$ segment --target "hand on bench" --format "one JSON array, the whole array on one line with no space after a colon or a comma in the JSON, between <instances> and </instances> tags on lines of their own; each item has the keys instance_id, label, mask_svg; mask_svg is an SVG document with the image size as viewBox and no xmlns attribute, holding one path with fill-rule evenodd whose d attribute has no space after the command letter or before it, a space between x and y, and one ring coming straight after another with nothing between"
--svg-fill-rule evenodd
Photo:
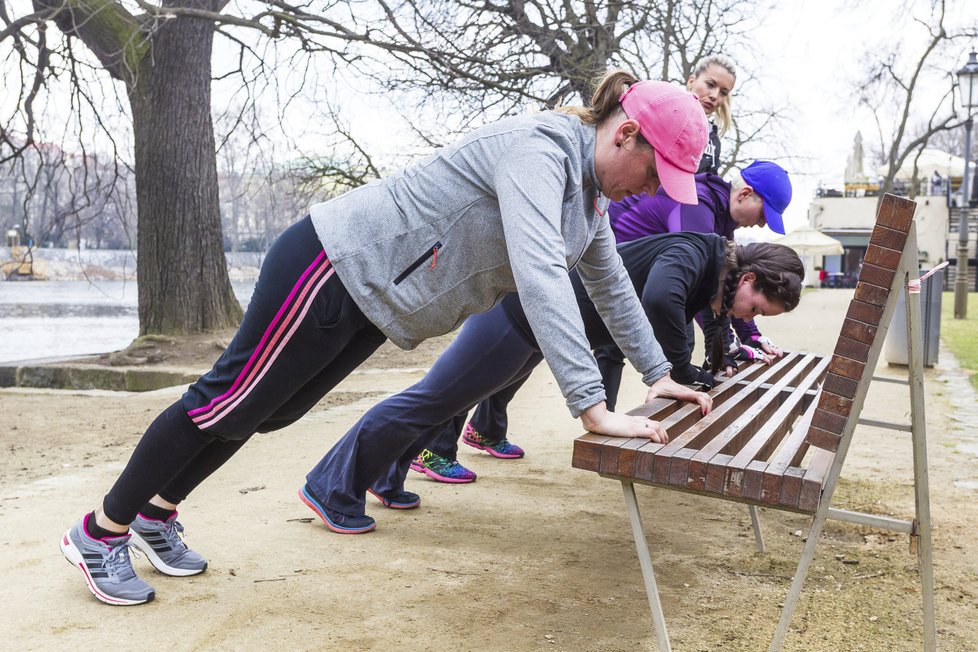
<instances>
[{"instance_id":1,"label":"hand on bench","mask_svg":"<svg viewBox=\"0 0 978 652\"><path fill-rule=\"evenodd\" d=\"M770 365L784 356L784 351L773 343L769 338L761 336L756 339L741 341L735 338L731 349L723 359L727 377L733 377L737 371L737 363L742 361L749 362L760 361Z\"/></svg>"},{"instance_id":2,"label":"hand on bench","mask_svg":"<svg viewBox=\"0 0 978 652\"><path fill-rule=\"evenodd\" d=\"M593 433L616 437L645 438L661 444L668 443L669 439L666 431L659 422L642 417L618 414L607 411L606 403L602 402L586 410L580 417L586 429ZM677 399L697 404L702 415L707 415L712 408L712 398L707 394L677 383L668 374L655 382L649 389L646 400L651 401L657 398L666 398Z\"/></svg>"},{"instance_id":3,"label":"hand on bench","mask_svg":"<svg viewBox=\"0 0 978 652\"><path fill-rule=\"evenodd\" d=\"M782 358L785 352L769 338L764 336L757 336L754 338L743 342L744 345L752 347L756 349L759 348L765 353L776 358Z\"/></svg>"},{"instance_id":4,"label":"hand on bench","mask_svg":"<svg viewBox=\"0 0 978 652\"><path fill-rule=\"evenodd\" d=\"M712 408L712 399L707 393L695 390L685 385L679 384L668 374L658 380L649 387L646 399L647 404L656 398L671 398L699 404L701 415L706 416Z\"/></svg>"},{"instance_id":5,"label":"hand on bench","mask_svg":"<svg viewBox=\"0 0 978 652\"><path fill-rule=\"evenodd\" d=\"M581 414L581 419L584 426L590 432L612 437L641 438L649 439L657 443L668 443L668 434L659 422L642 417L632 416L608 411L605 402L603 401L587 409Z\"/></svg>"}]
</instances>

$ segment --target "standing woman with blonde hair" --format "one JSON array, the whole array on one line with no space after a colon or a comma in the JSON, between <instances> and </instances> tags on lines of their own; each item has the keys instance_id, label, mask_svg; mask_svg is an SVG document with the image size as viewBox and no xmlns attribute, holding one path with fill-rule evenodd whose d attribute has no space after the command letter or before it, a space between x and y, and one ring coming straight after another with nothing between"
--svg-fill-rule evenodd
<instances>
[{"instance_id":1,"label":"standing woman with blonde hair","mask_svg":"<svg viewBox=\"0 0 978 652\"><path fill-rule=\"evenodd\" d=\"M686 83L687 89L696 94L704 111L711 121L711 127L708 143L696 173L718 174L720 162L720 138L729 128L732 122L731 111L732 93L736 80L736 67L730 58L720 54L715 54L704 57L698 61Z\"/></svg>"}]
</instances>

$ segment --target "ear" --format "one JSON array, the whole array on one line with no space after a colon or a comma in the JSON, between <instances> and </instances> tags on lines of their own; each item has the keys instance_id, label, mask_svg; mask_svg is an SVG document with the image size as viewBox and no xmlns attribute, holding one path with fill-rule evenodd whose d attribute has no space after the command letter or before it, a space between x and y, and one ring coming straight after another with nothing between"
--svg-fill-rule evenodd
<instances>
[{"instance_id":1,"label":"ear","mask_svg":"<svg viewBox=\"0 0 978 652\"><path fill-rule=\"evenodd\" d=\"M691 87L695 80L696 76L692 74L688 77L687 81L687 85L686 83L687 90L691 90Z\"/></svg>"},{"instance_id":2,"label":"ear","mask_svg":"<svg viewBox=\"0 0 978 652\"><path fill-rule=\"evenodd\" d=\"M637 121L629 118L621 123L616 131L616 142L620 142L624 145L629 143L629 141L635 139L640 133L640 127Z\"/></svg>"},{"instance_id":3,"label":"ear","mask_svg":"<svg viewBox=\"0 0 978 652\"><path fill-rule=\"evenodd\" d=\"M746 185L738 191L737 195L738 201L744 201L752 197L754 194L753 187Z\"/></svg>"},{"instance_id":4,"label":"ear","mask_svg":"<svg viewBox=\"0 0 978 652\"><path fill-rule=\"evenodd\" d=\"M738 281L738 289L746 283L750 283L752 286L756 281L756 274L753 272L748 272L743 274Z\"/></svg>"}]
</instances>

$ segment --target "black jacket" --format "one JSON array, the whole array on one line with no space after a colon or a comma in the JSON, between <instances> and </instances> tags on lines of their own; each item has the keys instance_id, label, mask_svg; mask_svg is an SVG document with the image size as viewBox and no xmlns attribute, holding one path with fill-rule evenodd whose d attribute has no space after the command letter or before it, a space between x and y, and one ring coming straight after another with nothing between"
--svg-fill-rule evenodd
<instances>
[{"instance_id":1,"label":"black jacket","mask_svg":"<svg viewBox=\"0 0 978 652\"><path fill-rule=\"evenodd\" d=\"M666 357L673 366L671 376L676 382L688 384L697 380L700 370L691 363L691 352L687 341L686 326L697 313L708 307L717 290L726 250L726 240L722 235L678 232L645 237L617 246L625 267ZM591 348L615 345L614 341L597 312L577 274L570 273ZM502 304L512 322L531 342L535 341L517 295L513 294L503 300ZM729 318L721 317L715 326L729 328Z\"/></svg>"},{"instance_id":2,"label":"black jacket","mask_svg":"<svg viewBox=\"0 0 978 652\"><path fill-rule=\"evenodd\" d=\"M709 173L715 175L719 173L721 143L718 131L718 127L712 123L708 143L703 154L698 168L696 173Z\"/></svg>"}]
</instances>

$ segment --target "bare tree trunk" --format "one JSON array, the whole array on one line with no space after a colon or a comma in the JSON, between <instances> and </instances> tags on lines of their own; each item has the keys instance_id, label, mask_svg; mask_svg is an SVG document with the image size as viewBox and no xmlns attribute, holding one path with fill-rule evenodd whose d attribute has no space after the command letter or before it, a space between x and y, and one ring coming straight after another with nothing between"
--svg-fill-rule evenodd
<instances>
[{"instance_id":1,"label":"bare tree trunk","mask_svg":"<svg viewBox=\"0 0 978 652\"><path fill-rule=\"evenodd\" d=\"M230 285L222 242L214 136L211 114L211 62L214 26L211 22L187 18L175 18L161 27L152 40L152 51L142 58L130 92L134 129L138 225L139 333L184 334L236 326L242 313Z\"/></svg>"}]
</instances>

